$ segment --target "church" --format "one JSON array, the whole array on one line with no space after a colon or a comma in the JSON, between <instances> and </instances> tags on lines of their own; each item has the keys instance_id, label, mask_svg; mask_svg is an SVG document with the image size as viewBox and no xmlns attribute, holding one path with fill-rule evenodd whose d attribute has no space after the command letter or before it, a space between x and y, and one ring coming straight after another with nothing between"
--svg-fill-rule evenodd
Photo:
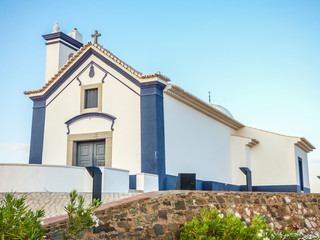
<instances>
[{"instance_id":1,"label":"church","mask_svg":"<svg viewBox=\"0 0 320 240\"><path fill-rule=\"evenodd\" d=\"M116 169L128 172L126 184L132 189L147 191L175 189L179 173L196 173L196 190L243 191L246 184L246 176L240 168L251 171L253 191L304 192L310 192L308 168L308 154L315 147L303 137L286 136L246 126L235 119L229 111L221 106L205 102L178 86L172 84L169 78L159 72L145 75L121 60L98 43L98 31L93 34L94 42L82 43L82 36L76 28L68 34L59 31L57 22L52 33L43 35L47 47L45 84L39 89L24 92L33 103L33 110L29 164L33 166L40 165L83 170L85 166L99 166L106 175L108 170ZM113 180L117 179L117 175L113 175Z\"/></svg>"}]
</instances>

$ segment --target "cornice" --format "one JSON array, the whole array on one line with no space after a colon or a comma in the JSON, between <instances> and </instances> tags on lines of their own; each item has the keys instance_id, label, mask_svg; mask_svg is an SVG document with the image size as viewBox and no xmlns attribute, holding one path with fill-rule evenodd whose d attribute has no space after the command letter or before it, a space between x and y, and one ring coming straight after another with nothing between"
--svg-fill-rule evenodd
<instances>
[{"instance_id":1,"label":"cornice","mask_svg":"<svg viewBox=\"0 0 320 240\"><path fill-rule=\"evenodd\" d=\"M55 32L50 34L42 35L43 38L48 41L56 39L62 39L72 45L78 48L82 47L83 45L82 43L67 35L62 32Z\"/></svg>"},{"instance_id":2,"label":"cornice","mask_svg":"<svg viewBox=\"0 0 320 240\"><path fill-rule=\"evenodd\" d=\"M303 137L291 136L280 134L264 130L247 126L245 127L251 129L252 129L263 132L270 134L276 135L282 137L294 139L295 140L293 140L296 146L297 146L307 153L308 153L316 149L307 139Z\"/></svg>"},{"instance_id":3,"label":"cornice","mask_svg":"<svg viewBox=\"0 0 320 240\"><path fill-rule=\"evenodd\" d=\"M248 137L237 135L232 135L230 136L243 138L248 140L248 141L246 145L246 146L250 147L250 148L260 143L259 142L257 139L256 139Z\"/></svg>"},{"instance_id":4,"label":"cornice","mask_svg":"<svg viewBox=\"0 0 320 240\"><path fill-rule=\"evenodd\" d=\"M299 140L294 144L297 146L307 153L308 153L314 150L315 149L316 149L311 143L304 138L302 137L303 138L299 138Z\"/></svg>"},{"instance_id":5,"label":"cornice","mask_svg":"<svg viewBox=\"0 0 320 240\"><path fill-rule=\"evenodd\" d=\"M181 88L175 85L168 85L164 92L170 96L182 102L204 114L218 121L223 124L236 130L240 129L240 128L244 127L244 125L230 117L224 114L218 110L212 107L208 104L196 97L189 93L185 91Z\"/></svg>"}]
</instances>

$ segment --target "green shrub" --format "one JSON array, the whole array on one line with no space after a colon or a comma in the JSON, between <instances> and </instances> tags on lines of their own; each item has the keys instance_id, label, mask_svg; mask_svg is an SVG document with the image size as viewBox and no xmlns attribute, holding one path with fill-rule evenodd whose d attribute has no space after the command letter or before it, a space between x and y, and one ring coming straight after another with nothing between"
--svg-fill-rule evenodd
<instances>
[{"instance_id":1,"label":"green shrub","mask_svg":"<svg viewBox=\"0 0 320 240\"><path fill-rule=\"evenodd\" d=\"M194 219L189 223L184 224L180 237L181 240L188 239L195 239L199 240L204 239L226 240L255 239L261 239L274 237L272 239L281 239L279 238L275 238L269 225L265 224L265 220L260 216L255 216L252 221L252 225L248 226L240 220L240 217L234 216L234 213L228 213L225 218L222 213L212 208L208 211L205 207L202 211L201 220Z\"/></svg>"},{"instance_id":2,"label":"green shrub","mask_svg":"<svg viewBox=\"0 0 320 240\"><path fill-rule=\"evenodd\" d=\"M70 194L70 202L65 209L68 215L68 220L66 233L64 233L64 239L75 239L80 238L84 230L99 226L99 221L97 217L93 213L94 210L101 205L101 201L96 200L95 198L88 208L84 208L83 203L84 205L84 200L83 196L78 194L74 189ZM78 206L75 205L78 200Z\"/></svg>"},{"instance_id":3,"label":"green shrub","mask_svg":"<svg viewBox=\"0 0 320 240\"><path fill-rule=\"evenodd\" d=\"M291 224L285 228L286 229L279 233L274 233L270 225L266 224L266 220L262 216L256 215L252 220L251 224L248 225L241 221L239 214L229 213L225 216L217 210L212 208L208 211L205 207L202 212L200 221L194 218L190 223L185 223L180 234L180 240L188 240L192 239L203 240L252 240L250 239L259 240L320 240L320 235L305 235L300 231L298 227Z\"/></svg>"},{"instance_id":4,"label":"green shrub","mask_svg":"<svg viewBox=\"0 0 320 240\"><path fill-rule=\"evenodd\" d=\"M9 193L5 195L5 199L1 201L0 208L0 238L3 240L11 240L17 239L24 240L26 239L31 240L38 239L42 239L44 235L45 227L42 226L40 220L44 215L44 210L39 210L34 213L32 210L27 210L27 206L25 204L25 196L19 199L16 199L13 194Z\"/></svg>"}]
</instances>

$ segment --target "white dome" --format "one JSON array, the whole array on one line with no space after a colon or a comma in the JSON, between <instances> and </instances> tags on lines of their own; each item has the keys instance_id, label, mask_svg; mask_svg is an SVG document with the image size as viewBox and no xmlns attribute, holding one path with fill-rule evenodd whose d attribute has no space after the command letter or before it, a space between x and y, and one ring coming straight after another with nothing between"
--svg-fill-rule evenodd
<instances>
[{"instance_id":1,"label":"white dome","mask_svg":"<svg viewBox=\"0 0 320 240\"><path fill-rule=\"evenodd\" d=\"M229 117L233 118L232 113L231 115L230 111L223 107L224 106L214 104L210 104L212 107L223 113Z\"/></svg>"}]
</instances>

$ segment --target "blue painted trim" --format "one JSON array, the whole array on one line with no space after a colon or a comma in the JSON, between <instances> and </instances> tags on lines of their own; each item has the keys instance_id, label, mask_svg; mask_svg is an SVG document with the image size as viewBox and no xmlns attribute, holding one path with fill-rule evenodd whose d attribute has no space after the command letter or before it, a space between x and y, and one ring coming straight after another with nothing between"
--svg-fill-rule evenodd
<instances>
[{"instance_id":1,"label":"blue painted trim","mask_svg":"<svg viewBox=\"0 0 320 240\"><path fill-rule=\"evenodd\" d=\"M159 178L159 190L165 190L166 181L165 166L165 150L164 127L163 95L163 90L166 85L157 81L142 83L140 87L141 89L140 95L141 119L141 172L145 173L158 174Z\"/></svg>"},{"instance_id":2,"label":"blue painted trim","mask_svg":"<svg viewBox=\"0 0 320 240\"><path fill-rule=\"evenodd\" d=\"M50 34L42 35L42 37L46 40L62 39L72 45L78 48L80 48L84 45L82 43L67 35L61 32L55 32Z\"/></svg>"},{"instance_id":3,"label":"blue painted trim","mask_svg":"<svg viewBox=\"0 0 320 240\"><path fill-rule=\"evenodd\" d=\"M209 191L246 191L246 185L241 185L241 186L219 182L213 181L205 181L197 179L196 182L196 189L198 190ZM256 192L301 192L299 188L301 186L297 185L271 185L267 186L253 186L253 191ZM163 190L175 190L176 188L177 181L178 177L176 176L170 175L166 175L165 178L165 189ZM305 193L309 193L311 189L307 188L303 188Z\"/></svg>"},{"instance_id":4,"label":"blue painted trim","mask_svg":"<svg viewBox=\"0 0 320 240\"><path fill-rule=\"evenodd\" d=\"M67 134L71 133L70 132L69 126L75 122L85 118L89 118L94 117L107 119L112 121L111 129L112 131L114 130L113 126L116 119L117 118L113 116L105 113L93 112L89 112L91 113L86 113L78 115L65 122L65 123L67 126L67 130L68 130Z\"/></svg>"},{"instance_id":5,"label":"blue painted trim","mask_svg":"<svg viewBox=\"0 0 320 240\"><path fill-rule=\"evenodd\" d=\"M310 188L308 188L304 187L304 193L310 193L311 192Z\"/></svg>"},{"instance_id":6,"label":"blue painted trim","mask_svg":"<svg viewBox=\"0 0 320 240\"><path fill-rule=\"evenodd\" d=\"M129 175L129 189L136 189L136 175Z\"/></svg>"},{"instance_id":7,"label":"blue painted trim","mask_svg":"<svg viewBox=\"0 0 320 240\"><path fill-rule=\"evenodd\" d=\"M203 181L201 180L196 180L196 190L203 190Z\"/></svg>"},{"instance_id":8,"label":"blue painted trim","mask_svg":"<svg viewBox=\"0 0 320 240\"><path fill-rule=\"evenodd\" d=\"M104 76L105 77L103 77L101 82L104 83L105 81L103 80L107 77L108 73L107 71Z\"/></svg>"},{"instance_id":9,"label":"blue painted trim","mask_svg":"<svg viewBox=\"0 0 320 240\"><path fill-rule=\"evenodd\" d=\"M79 86L83 85L82 84L82 83L79 78L80 77L75 78L79 81Z\"/></svg>"},{"instance_id":10,"label":"blue painted trim","mask_svg":"<svg viewBox=\"0 0 320 240\"><path fill-rule=\"evenodd\" d=\"M93 65L90 66L89 77L92 78L93 78L95 74L94 67Z\"/></svg>"},{"instance_id":11,"label":"blue painted trim","mask_svg":"<svg viewBox=\"0 0 320 240\"><path fill-rule=\"evenodd\" d=\"M34 105L33 109L31 137L30 149L29 158L29 163L32 164L42 164L43 142L44 137L45 119L45 115L46 111L45 104L46 106L45 100L41 100L39 101L34 101L33 105Z\"/></svg>"},{"instance_id":12,"label":"blue painted trim","mask_svg":"<svg viewBox=\"0 0 320 240\"><path fill-rule=\"evenodd\" d=\"M240 191L240 186L235 185L231 184L221 183L223 182L209 181L203 181L202 186L202 190L213 191Z\"/></svg>"},{"instance_id":13,"label":"blue painted trim","mask_svg":"<svg viewBox=\"0 0 320 240\"><path fill-rule=\"evenodd\" d=\"M166 175L165 182L165 189L163 190L176 190L176 186L178 177L176 176L170 175Z\"/></svg>"},{"instance_id":14,"label":"blue painted trim","mask_svg":"<svg viewBox=\"0 0 320 240\"><path fill-rule=\"evenodd\" d=\"M260 192L301 192L299 191L298 190L299 186L297 185L269 185L267 186L253 186L253 191Z\"/></svg>"},{"instance_id":15,"label":"blue painted trim","mask_svg":"<svg viewBox=\"0 0 320 240\"><path fill-rule=\"evenodd\" d=\"M102 83L106 82L104 80L107 76L108 74L121 83L121 84L125 86L139 96L140 96L140 94L134 90L122 81L112 74L104 69L100 66L94 62L92 61L91 63L97 67L101 70L106 73L102 80ZM140 88L140 83L139 86Z\"/></svg>"},{"instance_id":16,"label":"blue painted trim","mask_svg":"<svg viewBox=\"0 0 320 240\"><path fill-rule=\"evenodd\" d=\"M89 51L88 51L81 56L78 61L75 62L51 87L42 95L31 97L29 97L33 100L40 99L47 99L64 83L73 73L75 71L91 56L91 52ZM75 79L81 75L90 65L89 63L75 78ZM61 93L73 80L60 92Z\"/></svg>"},{"instance_id":17,"label":"blue painted trim","mask_svg":"<svg viewBox=\"0 0 320 240\"><path fill-rule=\"evenodd\" d=\"M67 44L64 42L60 40L56 41L53 41L45 44L47 45L56 44L56 43L60 43L68 47L69 48L70 48L75 51L78 51L79 49L80 48L76 48L72 46L71 46L68 44Z\"/></svg>"},{"instance_id":18,"label":"blue painted trim","mask_svg":"<svg viewBox=\"0 0 320 240\"><path fill-rule=\"evenodd\" d=\"M304 191L304 183L303 168L303 163L302 158L298 157L298 163L299 177L300 191Z\"/></svg>"},{"instance_id":19,"label":"blue painted trim","mask_svg":"<svg viewBox=\"0 0 320 240\"><path fill-rule=\"evenodd\" d=\"M221 183L222 182L209 181L205 181L197 179L196 182L196 188L197 190L212 191L240 191L240 187L236 185ZM166 175L165 186L166 189L164 190L176 190L177 176L170 175Z\"/></svg>"},{"instance_id":20,"label":"blue painted trim","mask_svg":"<svg viewBox=\"0 0 320 240\"><path fill-rule=\"evenodd\" d=\"M118 66L96 51L94 49L90 49L93 55L115 70L115 71L119 72L122 75L127 79L133 83L137 86L140 87L140 82L128 73Z\"/></svg>"}]
</instances>

